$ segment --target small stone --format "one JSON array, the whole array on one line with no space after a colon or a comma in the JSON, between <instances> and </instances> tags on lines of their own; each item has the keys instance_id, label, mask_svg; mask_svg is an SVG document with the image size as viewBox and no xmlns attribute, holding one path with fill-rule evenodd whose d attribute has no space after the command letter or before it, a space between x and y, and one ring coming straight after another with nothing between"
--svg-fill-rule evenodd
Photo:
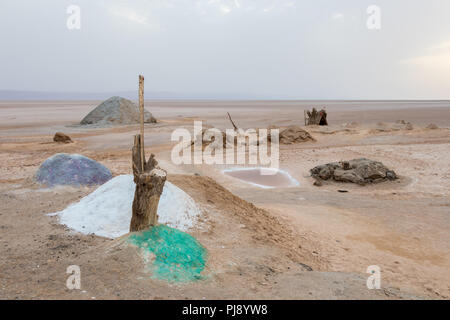
<instances>
[{"instance_id":1,"label":"small stone","mask_svg":"<svg viewBox=\"0 0 450 320\"><path fill-rule=\"evenodd\" d=\"M344 170L348 170L352 168L350 168L350 163L348 161L345 161L341 162L341 163Z\"/></svg>"},{"instance_id":2,"label":"small stone","mask_svg":"<svg viewBox=\"0 0 450 320\"><path fill-rule=\"evenodd\" d=\"M408 122L407 124L406 122L405 129L406 130L413 130L414 128L412 124Z\"/></svg>"},{"instance_id":3,"label":"small stone","mask_svg":"<svg viewBox=\"0 0 450 320\"><path fill-rule=\"evenodd\" d=\"M333 173L328 167L324 167L326 168L321 169L319 173L319 177L324 180L327 180L331 178Z\"/></svg>"},{"instance_id":4,"label":"small stone","mask_svg":"<svg viewBox=\"0 0 450 320\"><path fill-rule=\"evenodd\" d=\"M386 172L386 178L390 180L396 180L397 178L397 176L395 172L390 170L389 170L387 171Z\"/></svg>"},{"instance_id":5,"label":"small stone","mask_svg":"<svg viewBox=\"0 0 450 320\"><path fill-rule=\"evenodd\" d=\"M63 143L71 143L73 142L69 136L61 132L56 132L54 137L53 140L54 142Z\"/></svg>"},{"instance_id":6,"label":"small stone","mask_svg":"<svg viewBox=\"0 0 450 320\"><path fill-rule=\"evenodd\" d=\"M314 184L312 185L317 186L319 187L323 185L323 183L319 180L315 180Z\"/></svg>"}]
</instances>

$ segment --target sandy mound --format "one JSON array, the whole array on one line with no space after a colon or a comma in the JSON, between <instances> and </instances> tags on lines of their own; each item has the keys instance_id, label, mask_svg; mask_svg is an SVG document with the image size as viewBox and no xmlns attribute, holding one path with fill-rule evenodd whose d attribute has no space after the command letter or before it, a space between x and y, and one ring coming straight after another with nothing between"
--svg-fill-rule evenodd
<instances>
[{"instance_id":1,"label":"sandy mound","mask_svg":"<svg viewBox=\"0 0 450 320\"><path fill-rule=\"evenodd\" d=\"M352 129L359 127L361 125L357 122L349 122L351 123L346 123L342 124L342 127Z\"/></svg>"},{"instance_id":2,"label":"sandy mound","mask_svg":"<svg viewBox=\"0 0 450 320\"><path fill-rule=\"evenodd\" d=\"M188 148L191 147L193 149L195 143L201 144L203 151L207 146L212 150L223 148L227 148L240 146L244 146L265 144L270 141L270 135L269 133L266 140L255 130L247 130L239 129L228 136L226 132L225 132L216 128L206 128L193 139L184 147ZM254 140L250 140L248 136L253 135L257 138Z\"/></svg>"},{"instance_id":3,"label":"sandy mound","mask_svg":"<svg viewBox=\"0 0 450 320\"><path fill-rule=\"evenodd\" d=\"M312 177L323 180L331 180L354 183L362 185L379 182L387 180L393 180L397 179L395 172L387 168L380 162L375 161L363 158L346 161L330 163L316 167L310 170Z\"/></svg>"},{"instance_id":4,"label":"sandy mound","mask_svg":"<svg viewBox=\"0 0 450 320\"><path fill-rule=\"evenodd\" d=\"M411 123L404 120L398 120L394 123L389 123L379 122L377 123L375 128L370 131L371 133L384 132L388 132L399 131L404 130L409 131L414 129L414 127Z\"/></svg>"},{"instance_id":5,"label":"sandy mound","mask_svg":"<svg viewBox=\"0 0 450 320\"><path fill-rule=\"evenodd\" d=\"M81 125L97 124L98 125L109 125L114 124L118 125L139 123L139 107L131 101L120 97L116 96L110 98L99 105L92 111L81 121ZM147 123L156 123L156 120L151 113L145 110L144 115L144 121Z\"/></svg>"},{"instance_id":6,"label":"sandy mound","mask_svg":"<svg viewBox=\"0 0 450 320\"><path fill-rule=\"evenodd\" d=\"M35 176L36 181L51 187L57 185L89 186L90 185L102 184L111 179L112 177L110 170L101 164L91 159L78 154L68 154L60 153L49 158L41 164Z\"/></svg>"},{"instance_id":7,"label":"sandy mound","mask_svg":"<svg viewBox=\"0 0 450 320\"><path fill-rule=\"evenodd\" d=\"M315 140L309 133L298 126L290 126L290 127L280 130L280 144L292 144L305 142L310 141L315 141Z\"/></svg>"},{"instance_id":8,"label":"sandy mound","mask_svg":"<svg viewBox=\"0 0 450 320\"><path fill-rule=\"evenodd\" d=\"M397 120L395 124L393 125L393 129L404 130L413 130L414 128L412 124L411 123L404 120Z\"/></svg>"},{"instance_id":9,"label":"sandy mound","mask_svg":"<svg viewBox=\"0 0 450 320\"><path fill-rule=\"evenodd\" d=\"M209 145L213 150L222 146L226 148L234 144L235 146L242 145L248 146L250 144L249 135L255 135L256 139L257 140L252 143L257 145L264 144L271 141L271 130L275 129L279 129L279 144L292 144L310 141L316 141L309 133L298 126L293 125L286 128L281 128L274 126L269 127L267 130L267 138L260 133L259 130L247 130L239 129L234 132L234 136L227 136L226 132L213 128L204 128L186 147L190 147L194 145L195 141L202 141L202 145L203 149ZM216 136L219 138L216 141Z\"/></svg>"},{"instance_id":10,"label":"sandy mound","mask_svg":"<svg viewBox=\"0 0 450 320\"><path fill-rule=\"evenodd\" d=\"M192 140L186 147L193 147L195 143L201 144L200 143L201 140L202 150L211 145L211 149L220 149L221 147L226 148L228 145L227 137L225 132L211 127L208 127L203 129L196 137L195 136ZM221 138L216 140L216 136Z\"/></svg>"},{"instance_id":11,"label":"sandy mound","mask_svg":"<svg viewBox=\"0 0 450 320\"><path fill-rule=\"evenodd\" d=\"M115 238L123 235L129 233L130 222L132 214L132 206L135 190L135 185L132 175L121 175L113 179L101 186L92 193L82 199L77 203L71 205L63 211L56 213L60 218L60 222L68 227L84 234L94 234L109 238ZM159 203L158 210L159 222L184 231L194 226L196 217L201 213L193 199L182 190L169 182L166 182Z\"/></svg>"}]
</instances>

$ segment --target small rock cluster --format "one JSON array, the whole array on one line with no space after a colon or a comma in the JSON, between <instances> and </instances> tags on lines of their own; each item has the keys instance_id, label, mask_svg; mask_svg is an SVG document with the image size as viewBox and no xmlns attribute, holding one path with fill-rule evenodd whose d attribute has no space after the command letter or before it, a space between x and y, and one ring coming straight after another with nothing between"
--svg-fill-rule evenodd
<instances>
[{"instance_id":1,"label":"small rock cluster","mask_svg":"<svg viewBox=\"0 0 450 320\"><path fill-rule=\"evenodd\" d=\"M435 124L429 124L426 128L426 129L435 130L440 128Z\"/></svg>"},{"instance_id":2,"label":"small rock cluster","mask_svg":"<svg viewBox=\"0 0 450 320\"><path fill-rule=\"evenodd\" d=\"M357 183L355 184L363 185L380 182L388 180L396 180L397 176L395 172L387 168L380 162L364 158L347 161L335 162L318 166L310 170L312 177L316 179L317 185L321 185L321 180L332 180L342 182Z\"/></svg>"},{"instance_id":3,"label":"small rock cluster","mask_svg":"<svg viewBox=\"0 0 450 320\"><path fill-rule=\"evenodd\" d=\"M414 128L412 124L411 123L404 120L397 120L393 126L393 129L404 130L413 130Z\"/></svg>"}]
</instances>

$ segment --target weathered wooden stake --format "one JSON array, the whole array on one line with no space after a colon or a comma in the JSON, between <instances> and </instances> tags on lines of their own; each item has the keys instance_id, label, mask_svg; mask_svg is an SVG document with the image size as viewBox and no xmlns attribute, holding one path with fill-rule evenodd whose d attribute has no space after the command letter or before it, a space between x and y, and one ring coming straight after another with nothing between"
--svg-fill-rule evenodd
<instances>
[{"instance_id":1,"label":"weathered wooden stake","mask_svg":"<svg viewBox=\"0 0 450 320\"><path fill-rule=\"evenodd\" d=\"M134 136L134 145L132 151L132 163L134 179L136 186L135 195L132 208L132 217L130 225L130 232L141 231L157 224L158 220L157 211L160 197L162 193L167 174L165 171L158 167L158 164L153 153L147 162L142 163L142 138L140 134Z\"/></svg>"},{"instance_id":2,"label":"weathered wooden stake","mask_svg":"<svg viewBox=\"0 0 450 320\"><path fill-rule=\"evenodd\" d=\"M132 216L130 224L130 232L141 231L153 226L157 225L158 219L157 211L160 197L167 177L167 173L159 167L153 153L147 162L145 161L144 138L144 77L139 75L139 97L140 119L140 134L134 136L134 144L132 150L132 164L134 179L136 186L135 194L132 209Z\"/></svg>"},{"instance_id":3,"label":"weathered wooden stake","mask_svg":"<svg viewBox=\"0 0 450 320\"><path fill-rule=\"evenodd\" d=\"M139 75L139 99L140 119L140 125L141 145L141 162L142 166L141 168L143 172L144 170L145 155L144 142L144 77L141 75Z\"/></svg>"}]
</instances>

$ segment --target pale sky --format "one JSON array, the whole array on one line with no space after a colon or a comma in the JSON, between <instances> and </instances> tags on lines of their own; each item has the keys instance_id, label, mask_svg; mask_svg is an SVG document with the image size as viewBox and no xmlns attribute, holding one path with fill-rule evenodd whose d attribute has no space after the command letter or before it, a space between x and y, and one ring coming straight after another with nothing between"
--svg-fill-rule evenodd
<instances>
[{"instance_id":1,"label":"pale sky","mask_svg":"<svg viewBox=\"0 0 450 320\"><path fill-rule=\"evenodd\" d=\"M295 99L450 99L450 0L444 0L174 0L0 0L0 90L15 90L87 92L126 91L136 89L138 73L146 76L146 91L208 95ZM81 8L81 30L68 30L67 25L67 9L72 4ZM381 10L381 30L368 30L366 23L369 17L366 11L370 5L377 5Z\"/></svg>"}]
</instances>

